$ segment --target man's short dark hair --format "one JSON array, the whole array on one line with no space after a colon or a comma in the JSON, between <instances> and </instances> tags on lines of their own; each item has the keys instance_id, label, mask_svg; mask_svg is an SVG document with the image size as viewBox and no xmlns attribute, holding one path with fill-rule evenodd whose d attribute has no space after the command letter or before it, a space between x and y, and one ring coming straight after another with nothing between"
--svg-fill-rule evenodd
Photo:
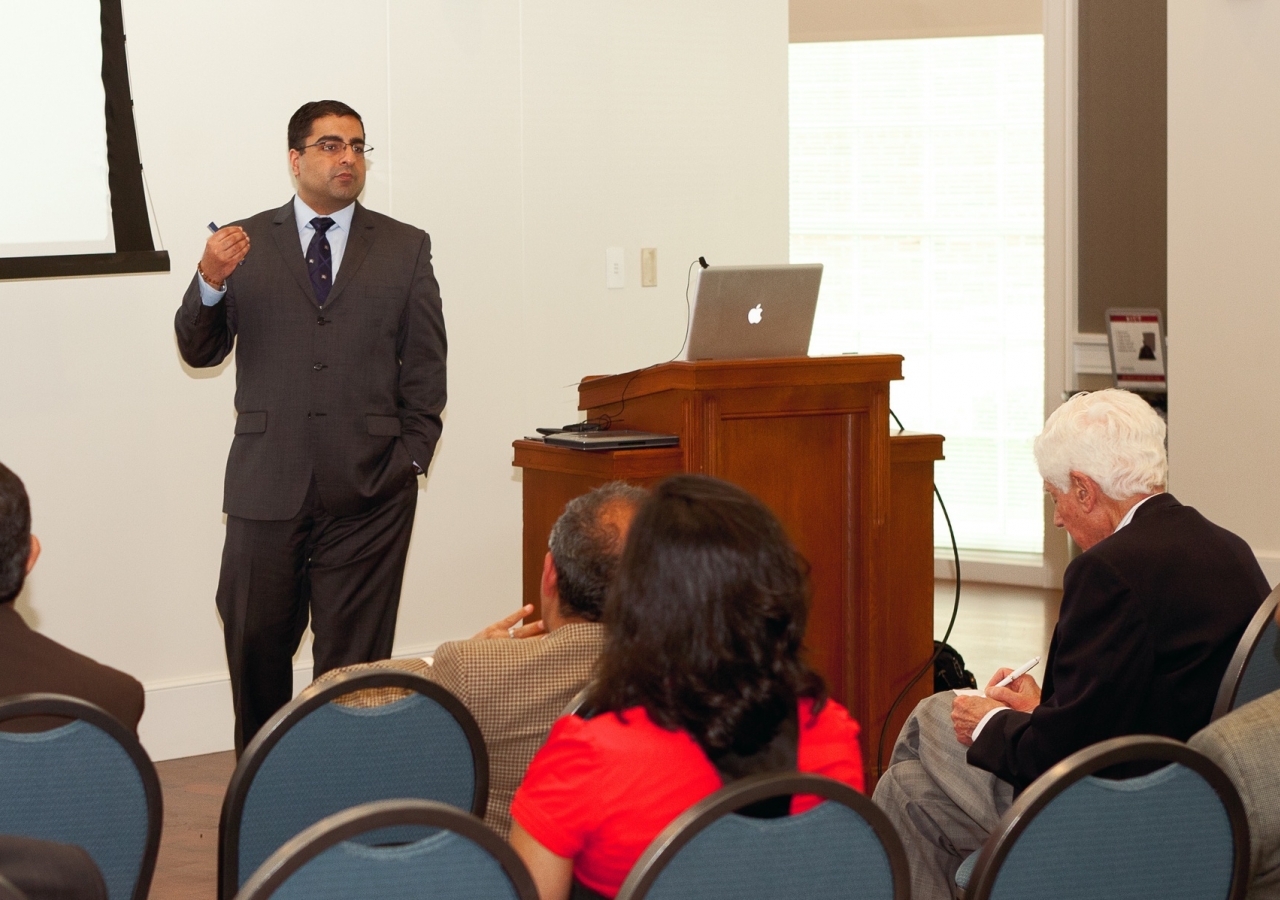
<instances>
[{"instance_id":1,"label":"man's short dark hair","mask_svg":"<svg viewBox=\"0 0 1280 900\"><path fill-rule=\"evenodd\" d=\"M4 465L0 463L0 603L12 602L21 590L26 577L26 567L31 551L30 531L31 519L28 495L20 478Z\"/></svg>"},{"instance_id":2,"label":"man's short dark hair","mask_svg":"<svg viewBox=\"0 0 1280 900\"><path fill-rule=\"evenodd\" d=\"M595 623L601 619L608 588L614 577L625 542L625 530L619 527L617 512L633 512L647 497L646 490L614 480L570 501L552 529L549 546L556 573L561 614Z\"/></svg>"},{"instance_id":3,"label":"man's short dark hair","mask_svg":"<svg viewBox=\"0 0 1280 900\"><path fill-rule=\"evenodd\" d=\"M289 148L298 150L302 149L315 121L328 116L353 117L360 121L363 130L363 118L352 108L346 104L335 100L322 100L307 102L295 112L289 121L287 135Z\"/></svg>"}]
</instances>

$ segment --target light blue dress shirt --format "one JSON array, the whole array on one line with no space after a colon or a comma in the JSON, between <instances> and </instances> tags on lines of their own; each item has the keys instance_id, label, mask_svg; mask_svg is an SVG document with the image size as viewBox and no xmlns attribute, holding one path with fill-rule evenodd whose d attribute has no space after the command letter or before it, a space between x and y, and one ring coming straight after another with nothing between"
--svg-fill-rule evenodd
<instances>
[{"instance_id":1,"label":"light blue dress shirt","mask_svg":"<svg viewBox=\"0 0 1280 900\"><path fill-rule=\"evenodd\" d=\"M351 229L351 225L355 206L354 202L348 206L329 215L335 221L326 233L331 249L332 277L335 283ZM311 220L319 215L296 196L293 199L296 224L299 236L301 252L305 255L315 233L315 228L311 224ZM202 303L206 306L213 306L220 302L226 292L225 284L221 290L215 290L200 276L199 283Z\"/></svg>"}]
</instances>

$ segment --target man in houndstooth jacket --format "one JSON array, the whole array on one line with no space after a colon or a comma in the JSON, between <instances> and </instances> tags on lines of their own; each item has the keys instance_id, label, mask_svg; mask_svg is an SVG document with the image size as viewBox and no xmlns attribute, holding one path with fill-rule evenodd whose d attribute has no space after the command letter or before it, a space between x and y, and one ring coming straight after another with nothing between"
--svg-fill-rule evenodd
<instances>
[{"instance_id":1,"label":"man in houndstooth jacket","mask_svg":"<svg viewBox=\"0 0 1280 900\"><path fill-rule=\"evenodd\" d=\"M629 525L646 491L621 482L610 482L569 502L552 530L541 581L542 620L518 628L513 625L533 610L529 605L467 640L442 643L431 661L420 659L389 660L336 669L318 678L316 684L326 683L341 673L377 667L394 667L418 673L446 688L461 700L477 721L489 754L489 799L484 821L505 838L511 827L509 805L529 763L570 701L587 685L605 641L601 618L607 589L617 567ZM358 691L337 701L357 707L373 707L399 699L405 692L392 687Z\"/></svg>"}]
</instances>

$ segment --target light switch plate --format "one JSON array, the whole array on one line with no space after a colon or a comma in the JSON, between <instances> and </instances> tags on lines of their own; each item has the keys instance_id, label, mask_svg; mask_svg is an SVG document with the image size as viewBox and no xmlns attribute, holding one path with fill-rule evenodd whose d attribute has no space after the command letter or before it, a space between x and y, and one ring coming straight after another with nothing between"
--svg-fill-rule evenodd
<instances>
[{"instance_id":1,"label":"light switch plate","mask_svg":"<svg viewBox=\"0 0 1280 900\"><path fill-rule=\"evenodd\" d=\"M606 251L606 288L611 289L621 289L625 287L625 268L624 249L620 247L608 247Z\"/></svg>"}]
</instances>

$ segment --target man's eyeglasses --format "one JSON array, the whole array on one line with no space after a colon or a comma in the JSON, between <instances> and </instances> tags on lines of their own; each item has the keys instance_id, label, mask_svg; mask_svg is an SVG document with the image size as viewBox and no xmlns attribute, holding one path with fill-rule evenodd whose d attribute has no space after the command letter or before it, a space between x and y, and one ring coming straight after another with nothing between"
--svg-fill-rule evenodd
<instances>
[{"instance_id":1,"label":"man's eyeglasses","mask_svg":"<svg viewBox=\"0 0 1280 900\"><path fill-rule=\"evenodd\" d=\"M312 148L318 149L321 153L331 156L336 156L344 152L348 146L357 157L362 157L375 148L361 143L352 143L336 140L323 140L300 147L299 152Z\"/></svg>"}]
</instances>

